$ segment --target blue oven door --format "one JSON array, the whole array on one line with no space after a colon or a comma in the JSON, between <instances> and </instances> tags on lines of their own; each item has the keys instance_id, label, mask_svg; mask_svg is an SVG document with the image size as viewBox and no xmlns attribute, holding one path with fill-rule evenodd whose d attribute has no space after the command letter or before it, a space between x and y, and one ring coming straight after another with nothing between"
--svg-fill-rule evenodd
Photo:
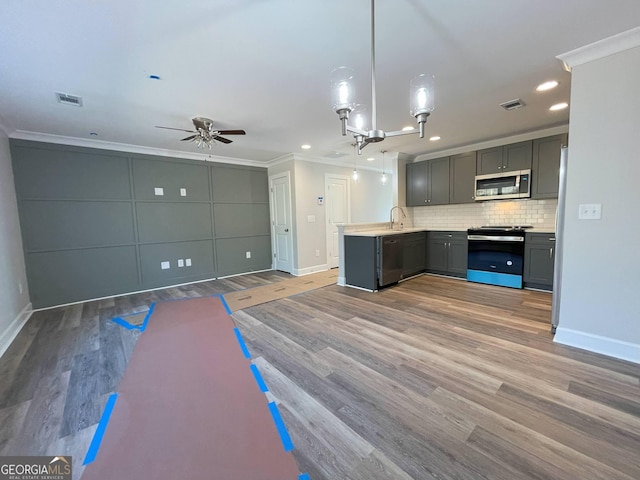
<instances>
[{"instance_id":1,"label":"blue oven door","mask_svg":"<svg viewBox=\"0 0 640 480\"><path fill-rule=\"evenodd\" d=\"M468 263L467 280L476 282L518 288L522 288L522 281L524 254L524 237L507 235L502 236L480 235L468 235Z\"/></svg>"}]
</instances>

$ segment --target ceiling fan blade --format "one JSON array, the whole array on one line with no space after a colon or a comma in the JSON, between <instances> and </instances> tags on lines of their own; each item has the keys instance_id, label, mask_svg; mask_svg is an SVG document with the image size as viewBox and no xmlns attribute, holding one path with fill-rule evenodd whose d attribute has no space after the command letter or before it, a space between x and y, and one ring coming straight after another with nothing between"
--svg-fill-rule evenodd
<instances>
[{"instance_id":1,"label":"ceiling fan blade","mask_svg":"<svg viewBox=\"0 0 640 480\"><path fill-rule=\"evenodd\" d=\"M181 131L192 133L198 133L192 130L181 129L177 128L160 126L155 126L155 128L167 129Z\"/></svg>"},{"instance_id":2,"label":"ceiling fan blade","mask_svg":"<svg viewBox=\"0 0 640 480\"><path fill-rule=\"evenodd\" d=\"M232 143L232 140L227 139L223 137L215 135L214 137L213 135L214 140L216 140L226 144Z\"/></svg>"},{"instance_id":3,"label":"ceiling fan blade","mask_svg":"<svg viewBox=\"0 0 640 480\"><path fill-rule=\"evenodd\" d=\"M191 140L197 137L199 135L195 134L197 135L192 135L184 138L180 140L182 141L186 141Z\"/></svg>"},{"instance_id":4,"label":"ceiling fan blade","mask_svg":"<svg viewBox=\"0 0 640 480\"><path fill-rule=\"evenodd\" d=\"M227 135L246 135L246 132L243 130L218 130L216 131L220 134Z\"/></svg>"}]
</instances>

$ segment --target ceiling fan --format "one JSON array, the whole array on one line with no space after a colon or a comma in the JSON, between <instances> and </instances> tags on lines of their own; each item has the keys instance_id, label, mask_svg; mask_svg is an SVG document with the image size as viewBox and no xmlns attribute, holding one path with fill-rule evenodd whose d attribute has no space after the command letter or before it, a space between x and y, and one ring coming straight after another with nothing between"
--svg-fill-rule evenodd
<instances>
[{"instance_id":1,"label":"ceiling fan","mask_svg":"<svg viewBox=\"0 0 640 480\"><path fill-rule=\"evenodd\" d=\"M223 137L220 135L244 135L247 133L243 130L220 130L215 128L211 119L203 117L196 117L192 119L195 129L196 130L189 130L169 127L157 126L155 127L158 128L189 132L194 134L181 139L181 141L190 141L199 147L203 148L208 147L210 150L212 146L216 141L227 144L232 143L232 140Z\"/></svg>"}]
</instances>

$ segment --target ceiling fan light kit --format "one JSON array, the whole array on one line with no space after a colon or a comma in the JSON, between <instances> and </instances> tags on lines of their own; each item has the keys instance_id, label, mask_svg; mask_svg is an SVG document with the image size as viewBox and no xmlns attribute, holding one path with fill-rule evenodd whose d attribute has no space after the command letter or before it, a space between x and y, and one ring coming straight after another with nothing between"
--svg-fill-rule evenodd
<instances>
[{"instance_id":1,"label":"ceiling fan light kit","mask_svg":"<svg viewBox=\"0 0 640 480\"><path fill-rule=\"evenodd\" d=\"M356 141L358 155L366 145L382 141L387 137L419 133L420 138L424 138L425 124L429 115L434 109L434 75L421 74L412 79L410 83L410 114L415 117L418 124L418 130L404 130L387 132L377 128L376 107L375 51L375 9L374 0L371 0L371 129L366 129L361 126L364 122L360 119L356 119L356 126L348 124L349 116L358 107L355 100L354 71L349 67L340 67L334 70L331 75L332 102L334 110L338 115L342 125L342 135L345 136L349 132L353 134Z\"/></svg>"}]
</instances>

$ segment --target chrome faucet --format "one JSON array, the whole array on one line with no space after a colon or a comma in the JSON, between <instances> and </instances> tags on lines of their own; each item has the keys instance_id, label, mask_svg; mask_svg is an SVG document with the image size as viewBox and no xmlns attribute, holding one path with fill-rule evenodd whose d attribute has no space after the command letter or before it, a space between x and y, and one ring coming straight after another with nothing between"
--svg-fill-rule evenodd
<instances>
[{"instance_id":1,"label":"chrome faucet","mask_svg":"<svg viewBox=\"0 0 640 480\"><path fill-rule=\"evenodd\" d=\"M393 210L398 209L402 215L402 219L406 218L406 215L402 207L398 206L395 206L391 208L390 213L390 220L389 229L392 230L394 229Z\"/></svg>"}]
</instances>

